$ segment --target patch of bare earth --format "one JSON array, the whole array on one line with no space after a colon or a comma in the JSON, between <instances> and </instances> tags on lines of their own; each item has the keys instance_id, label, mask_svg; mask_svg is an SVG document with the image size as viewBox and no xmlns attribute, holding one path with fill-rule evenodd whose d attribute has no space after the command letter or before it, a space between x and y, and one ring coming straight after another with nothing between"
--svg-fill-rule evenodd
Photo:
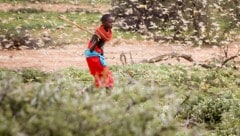
<instances>
[{"instance_id":1,"label":"patch of bare earth","mask_svg":"<svg viewBox=\"0 0 240 136\"><path fill-rule=\"evenodd\" d=\"M99 5L82 4L56 4L38 3L30 3L18 4L0 3L0 10L6 12L10 10L17 10L23 8L29 8L41 10L46 11L64 12L69 11L73 11L80 10L92 12L107 13L110 8L111 7L105 4L104 5L98 4Z\"/></svg>"},{"instance_id":2,"label":"patch of bare earth","mask_svg":"<svg viewBox=\"0 0 240 136\"><path fill-rule=\"evenodd\" d=\"M192 65L195 63L200 63L209 60L218 56L223 56L224 54L222 49L218 47L193 47L178 45L165 44L161 44L149 41L145 41L121 40L114 40L105 45L105 55L107 62L109 66L114 65L118 65L122 66L122 62L120 60L120 54L125 53L127 59L127 63L131 65L131 61L138 63L143 60L174 52L182 54L188 54L193 58L194 62L190 62L183 59L178 60L175 58L169 58L163 61L154 64L175 64ZM0 50L0 67L5 68L15 69L30 68L34 68L39 69L45 71L54 71L70 67L74 67L83 69L87 68L87 64L85 60L84 51L86 47L87 43L84 45L66 45L61 48L50 49L50 48L45 49L33 50ZM239 43L234 43L229 46L228 51L228 56L235 55L240 48ZM130 53L132 58L130 60Z\"/></svg>"}]
</instances>

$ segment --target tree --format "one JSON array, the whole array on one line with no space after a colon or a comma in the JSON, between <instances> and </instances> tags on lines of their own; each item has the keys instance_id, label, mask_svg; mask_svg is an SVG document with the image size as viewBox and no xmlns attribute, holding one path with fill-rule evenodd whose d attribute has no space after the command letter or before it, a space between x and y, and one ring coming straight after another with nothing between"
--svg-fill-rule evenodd
<instances>
[{"instance_id":1,"label":"tree","mask_svg":"<svg viewBox=\"0 0 240 136\"><path fill-rule=\"evenodd\" d=\"M112 8L111 12L116 18L118 23L118 27L124 30L132 31L136 31L148 36L153 39L157 41L162 39L164 40L181 41L186 43L190 43L196 45L211 44L215 44L219 45L226 42L226 41L230 41L234 30L239 27L240 21L239 9L240 5L237 0L171 0L112 0Z\"/></svg>"}]
</instances>

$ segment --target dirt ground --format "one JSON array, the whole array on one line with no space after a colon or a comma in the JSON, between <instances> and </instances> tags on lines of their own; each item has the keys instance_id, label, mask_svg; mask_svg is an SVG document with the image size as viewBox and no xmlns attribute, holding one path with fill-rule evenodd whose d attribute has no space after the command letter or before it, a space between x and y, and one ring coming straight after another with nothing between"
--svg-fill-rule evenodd
<instances>
[{"instance_id":1,"label":"dirt ground","mask_svg":"<svg viewBox=\"0 0 240 136\"><path fill-rule=\"evenodd\" d=\"M169 58L166 60L156 63L157 64L177 64L192 65L195 63L200 63L205 62L213 58L217 58L224 55L223 49L219 47L215 46L211 47L193 47L181 45L164 43L158 43L150 41L123 40L122 40L115 39L105 45L105 54L106 60L109 66L114 65L122 65L120 58L120 54L123 53L126 55L128 64L131 64L130 54L131 54L133 63L138 63L144 59L149 59L161 55L175 52L176 53L191 55L194 61L195 62L189 62L183 59L177 60L174 58ZM72 45L65 45L65 46L53 49L49 48L36 50L30 50L26 49L20 50L0 50L0 67L3 68L17 69L28 68L34 68L49 72L58 70L70 67L82 68L83 69L87 68L87 64L83 53L86 47L87 43L86 44ZM7 11L11 9L16 9L24 7L29 7L43 9L47 11L56 10L62 12L68 10L85 9L83 8L95 10L102 12L106 12L108 8L99 6L100 7L89 7L85 5L81 6L71 5L63 4L65 5L57 4L30 4L26 5L22 4L13 5L4 3L5 4L0 4L0 10ZM228 56L236 55L240 48L240 35L237 41L229 45ZM239 61L240 57L235 60Z\"/></svg>"},{"instance_id":2,"label":"dirt ground","mask_svg":"<svg viewBox=\"0 0 240 136\"><path fill-rule=\"evenodd\" d=\"M105 54L106 60L109 66L114 65L122 65L120 58L120 54L123 53L126 55L128 65L131 64L130 53L132 57L132 62L137 63L144 59L149 59L157 56L174 52L182 54L187 54L192 56L194 62L189 62L181 58L179 62L176 58L169 58L166 60L156 63L157 64L177 64L192 65L195 63L201 63L216 57L224 55L223 50L218 47L213 47L209 48L205 47L199 48L201 47L189 47L181 45L160 44L158 43L148 41L144 42L136 41L121 41L113 40L113 41L105 45ZM30 50L25 49L23 50L0 50L0 67L5 68L15 69L30 68L34 68L49 72L71 67L79 68L83 69L87 68L87 64L83 53L85 49L86 45L66 45L63 47L54 49L46 48L48 49ZM239 43L233 43L229 48L228 55L230 56L235 55L240 48Z\"/></svg>"},{"instance_id":3,"label":"dirt ground","mask_svg":"<svg viewBox=\"0 0 240 136\"><path fill-rule=\"evenodd\" d=\"M76 5L72 4L56 4L40 3L36 3L18 4L0 3L0 10L7 12L7 11L11 10L15 10L23 8L31 8L40 10L49 11L63 12L70 11L83 10L91 12L95 12L106 13L110 8L110 6L102 5L99 4L97 5L83 4L79 5L81 4Z\"/></svg>"}]
</instances>

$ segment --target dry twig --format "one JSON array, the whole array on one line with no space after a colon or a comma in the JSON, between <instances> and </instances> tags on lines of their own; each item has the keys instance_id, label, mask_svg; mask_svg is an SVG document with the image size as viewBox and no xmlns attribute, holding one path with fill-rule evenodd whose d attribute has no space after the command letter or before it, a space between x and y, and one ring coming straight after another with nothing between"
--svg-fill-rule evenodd
<instances>
[{"instance_id":1,"label":"dry twig","mask_svg":"<svg viewBox=\"0 0 240 136\"><path fill-rule=\"evenodd\" d=\"M193 60L191 56L192 55L182 54L181 54L173 52L174 53L164 54L159 56L146 60L140 61L143 63L155 63L163 60L167 60L166 59L165 57L174 58L174 57L178 59L181 58L182 58L190 62L193 62Z\"/></svg>"},{"instance_id":2,"label":"dry twig","mask_svg":"<svg viewBox=\"0 0 240 136\"><path fill-rule=\"evenodd\" d=\"M221 67L225 65L228 61L232 60L240 56L240 55L239 51L240 53L240 49L239 49L236 54L236 55L230 57L225 59L221 64Z\"/></svg>"}]
</instances>

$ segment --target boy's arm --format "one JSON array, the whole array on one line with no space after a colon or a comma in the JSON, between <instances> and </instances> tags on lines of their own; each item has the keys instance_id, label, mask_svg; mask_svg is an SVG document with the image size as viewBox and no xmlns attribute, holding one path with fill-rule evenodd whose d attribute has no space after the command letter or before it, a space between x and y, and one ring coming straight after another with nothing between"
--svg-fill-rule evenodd
<instances>
[{"instance_id":1,"label":"boy's arm","mask_svg":"<svg viewBox=\"0 0 240 136\"><path fill-rule=\"evenodd\" d=\"M90 52L93 52L95 48L95 47L100 40L99 36L95 34L92 36L91 42L92 44L90 48L89 47Z\"/></svg>"}]
</instances>

